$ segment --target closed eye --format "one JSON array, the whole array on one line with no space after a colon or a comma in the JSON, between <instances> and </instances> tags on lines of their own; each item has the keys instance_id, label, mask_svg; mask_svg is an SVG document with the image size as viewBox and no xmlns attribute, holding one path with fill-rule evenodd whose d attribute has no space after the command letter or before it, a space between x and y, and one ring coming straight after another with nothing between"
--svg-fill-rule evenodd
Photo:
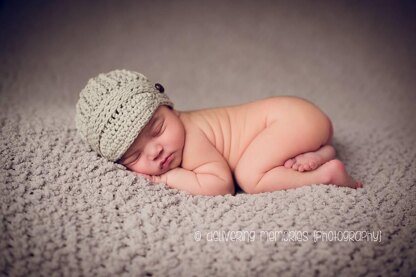
<instances>
[{"instance_id":1,"label":"closed eye","mask_svg":"<svg viewBox=\"0 0 416 277\"><path fill-rule=\"evenodd\" d=\"M163 124L160 124L159 127L158 127L153 131L151 135L154 137L159 136L162 132L162 130Z\"/></svg>"}]
</instances>

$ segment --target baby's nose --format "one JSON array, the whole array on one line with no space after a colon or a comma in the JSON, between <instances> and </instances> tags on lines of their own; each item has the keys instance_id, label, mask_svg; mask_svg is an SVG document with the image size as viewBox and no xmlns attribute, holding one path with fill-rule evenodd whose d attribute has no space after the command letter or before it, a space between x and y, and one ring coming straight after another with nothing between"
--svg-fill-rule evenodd
<instances>
[{"instance_id":1,"label":"baby's nose","mask_svg":"<svg viewBox=\"0 0 416 277\"><path fill-rule=\"evenodd\" d=\"M159 144L154 144L152 148L151 146L150 154L151 152L150 158L151 156L152 160L156 160L161 156L163 149L163 147Z\"/></svg>"}]
</instances>

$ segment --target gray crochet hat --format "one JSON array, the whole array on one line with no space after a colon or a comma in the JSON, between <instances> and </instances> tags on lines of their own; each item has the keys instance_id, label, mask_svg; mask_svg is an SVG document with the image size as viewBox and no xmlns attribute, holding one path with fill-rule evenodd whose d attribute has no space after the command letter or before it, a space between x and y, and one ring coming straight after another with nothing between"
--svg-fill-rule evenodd
<instances>
[{"instance_id":1,"label":"gray crochet hat","mask_svg":"<svg viewBox=\"0 0 416 277\"><path fill-rule=\"evenodd\" d=\"M159 106L166 105L173 108L174 105L165 93L162 85L150 82L145 76L140 73L126 70L115 70L108 73L103 73L89 80L87 84L80 93L80 97L76 105L75 123L82 140L88 144L97 153L111 161L116 161L121 158L141 131L150 120L152 116Z\"/></svg>"}]
</instances>

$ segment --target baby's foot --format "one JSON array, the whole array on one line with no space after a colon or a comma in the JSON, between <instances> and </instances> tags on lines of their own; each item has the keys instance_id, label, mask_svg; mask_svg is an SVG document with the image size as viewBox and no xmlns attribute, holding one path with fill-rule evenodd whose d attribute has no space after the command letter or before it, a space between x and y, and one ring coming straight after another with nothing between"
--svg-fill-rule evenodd
<instances>
[{"instance_id":1,"label":"baby's foot","mask_svg":"<svg viewBox=\"0 0 416 277\"><path fill-rule=\"evenodd\" d=\"M355 181L346 171L344 164L340 160L334 159L328 162L327 162L318 168L317 171L320 171L323 175L324 184L332 184L340 186L348 187L353 188L362 188L363 184L359 181Z\"/></svg>"},{"instance_id":2,"label":"baby's foot","mask_svg":"<svg viewBox=\"0 0 416 277\"><path fill-rule=\"evenodd\" d=\"M314 170L324 163L329 161L335 157L335 149L330 145L325 145L316 151L304 153L297 156L286 161L283 165L287 168L291 168L301 172Z\"/></svg>"}]
</instances>

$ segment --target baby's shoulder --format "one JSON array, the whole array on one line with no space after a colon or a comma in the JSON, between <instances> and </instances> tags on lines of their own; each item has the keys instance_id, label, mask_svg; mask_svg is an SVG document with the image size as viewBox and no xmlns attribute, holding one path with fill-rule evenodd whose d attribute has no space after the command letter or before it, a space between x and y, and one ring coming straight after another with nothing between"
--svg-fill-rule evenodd
<instances>
[{"instance_id":1,"label":"baby's shoulder","mask_svg":"<svg viewBox=\"0 0 416 277\"><path fill-rule=\"evenodd\" d=\"M222 108L216 108L214 109L207 109L188 111L181 113L180 118L184 125L186 131L192 131L198 130L202 131L207 137L211 139L214 135L220 122L224 120L223 118L226 116L226 111Z\"/></svg>"},{"instance_id":2,"label":"baby's shoulder","mask_svg":"<svg viewBox=\"0 0 416 277\"><path fill-rule=\"evenodd\" d=\"M202 164L206 163L210 155L212 156L215 149L204 131L200 127L198 123L199 121L195 122L195 118L188 113L181 113L180 118L184 126L185 132L185 140L182 158L182 167L189 170L193 170ZM207 151L210 153L208 155Z\"/></svg>"}]
</instances>

